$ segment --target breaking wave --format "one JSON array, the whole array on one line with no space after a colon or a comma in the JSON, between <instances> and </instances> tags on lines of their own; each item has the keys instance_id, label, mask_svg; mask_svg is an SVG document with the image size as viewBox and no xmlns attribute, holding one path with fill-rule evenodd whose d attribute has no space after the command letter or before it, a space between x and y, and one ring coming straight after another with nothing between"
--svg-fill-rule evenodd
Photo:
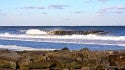
<instances>
[{"instance_id":1,"label":"breaking wave","mask_svg":"<svg viewBox=\"0 0 125 70\"><path fill-rule=\"evenodd\" d=\"M26 31L26 34L37 34L38 35L47 34L47 32L46 31L42 31L37 29L30 29Z\"/></svg>"},{"instance_id":2,"label":"breaking wave","mask_svg":"<svg viewBox=\"0 0 125 70\"><path fill-rule=\"evenodd\" d=\"M83 44L90 44L105 45L114 45L121 46L125 46L125 36L105 36L92 34L84 35L53 35L45 34L47 33L42 31L35 29L37 30L33 29L33 30L31 29L29 30L28 31L27 29L26 34L10 34L8 33L0 34L0 39L5 40L15 40L26 41L41 42L46 42L61 43L68 43ZM27 49L26 47L25 49Z\"/></svg>"},{"instance_id":3,"label":"breaking wave","mask_svg":"<svg viewBox=\"0 0 125 70\"><path fill-rule=\"evenodd\" d=\"M91 34L85 35L37 35L38 34L40 33L35 33L37 34L35 35L32 33L28 33L28 32L25 34L12 34L8 33L0 34L0 38L32 38L30 39L34 38L39 39L37 38L42 39L77 39L90 40L106 40L119 41L123 41L121 40L125 41L125 36L106 36L102 35L104 36L100 35ZM46 34L44 32L41 34ZM30 31L29 30L29 32L30 32Z\"/></svg>"}]
</instances>

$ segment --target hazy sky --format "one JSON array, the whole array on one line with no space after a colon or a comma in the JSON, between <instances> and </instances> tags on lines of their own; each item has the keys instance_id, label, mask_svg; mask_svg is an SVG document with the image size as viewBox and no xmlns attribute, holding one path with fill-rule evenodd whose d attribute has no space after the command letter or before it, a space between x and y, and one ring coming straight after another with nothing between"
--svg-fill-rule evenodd
<instances>
[{"instance_id":1,"label":"hazy sky","mask_svg":"<svg viewBox=\"0 0 125 70\"><path fill-rule=\"evenodd\" d=\"M83 25L104 25L125 25L125 0L1 0L0 3L0 26L11 26L16 25L23 26L27 25L30 26L49 26L54 25L52 26L64 25L62 26L66 25L69 26L69 25L73 26L78 25L82 26Z\"/></svg>"}]
</instances>

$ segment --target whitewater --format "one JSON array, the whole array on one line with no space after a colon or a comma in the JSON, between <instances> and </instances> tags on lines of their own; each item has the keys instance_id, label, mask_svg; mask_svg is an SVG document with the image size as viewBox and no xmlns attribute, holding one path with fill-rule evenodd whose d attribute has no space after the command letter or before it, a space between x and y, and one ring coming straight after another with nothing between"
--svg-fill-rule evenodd
<instances>
[{"instance_id":1,"label":"whitewater","mask_svg":"<svg viewBox=\"0 0 125 70\"><path fill-rule=\"evenodd\" d=\"M89 46L88 48L92 49L94 47L89 47L92 45L96 47L97 45L100 46L108 47L103 50L111 50L111 47L114 49L114 47L118 47L122 49L124 49L125 47L125 36L123 35L118 35L120 36L114 35L100 35L96 34L80 35L75 35L77 34L71 35L52 35L48 34L48 30L36 29L29 29L25 30L26 29L22 30L17 30L18 33L14 33L8 32L7 31L2 33L0 33L0 48L4 49L21 50L39 50L39 49L43 50L47 50L60 49L64 47L68 47L74 50L79 50L77 49L73 49L75 48L70 46L78 45L74 47L77 48L75 47L81 48L79 47L83 48ZM52 46L52 48L47 46L50 45L54 45ZM17 45L16 43L14 44L10 44L14 42L17 42ZM59 46L59 47L54 48L53 46ZM26 45L31 43L29 42L32 42L30 46L29 44L28 46ZM22 42L25 44L20 44L20 42ZM42 45L44 42L44 48ZM41 45L41 47L37 47L37 46ZM85 47L80 47L83 45ZM35 45L33 44L36 44L37 43L36 47ZM46 43L48 44L46 47ZM97 51L99 48L98 46ZM54 44L59 44L57 45ZM110 46L110 49L107 48L109 48ZM2 42L3 40L3 44ZM95 48L94 50L96 50ZM115 50L117 50L116 48Z\"/></svg>"}]
</instances>

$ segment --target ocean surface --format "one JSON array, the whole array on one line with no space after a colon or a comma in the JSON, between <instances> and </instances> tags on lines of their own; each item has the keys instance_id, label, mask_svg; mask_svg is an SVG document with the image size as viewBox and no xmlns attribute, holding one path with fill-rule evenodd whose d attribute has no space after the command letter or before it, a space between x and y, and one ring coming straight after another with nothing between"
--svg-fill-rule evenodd
<instances>
[{"instance_id":1,"label":"ocean surface","mask_svg":"<svg viewBox=\"0 0 125 70\"><path fill-rule=\"evenodd\" d=\"M28 50L48 50L63 49L61 48L67 47L71 50L78 50L83 48L87 48L91 50L125 50L125 26L0 26L0 49L6 49L19 51ZM84 31L95 30L99 30L107 32L106 34L92 34L82 35L78 34L68 35L51 35L46 32L50 31L54 31L56 30L62 30L69 31L67 30L76 31Z\"/></svg>"}]
</instances>

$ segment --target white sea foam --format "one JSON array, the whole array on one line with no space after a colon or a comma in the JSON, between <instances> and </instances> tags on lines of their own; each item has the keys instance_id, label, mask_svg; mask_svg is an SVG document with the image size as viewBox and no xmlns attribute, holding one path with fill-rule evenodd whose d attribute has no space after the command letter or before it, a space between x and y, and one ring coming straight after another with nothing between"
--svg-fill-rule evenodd
<instances>
[{"instance_id":1,"label":"white sea foam","mask_svg":"<svg viewBox=\"0 0 125 70\"><path fill-rule=\"evenodd\" d=\"M0 45L0 48L3 49L7 49L19 51L29 50L40 51L41 50L41 51L54 50L56 49L45 49L41 48L41 49L40 48L36 48L26 47L13 45Z\"/></svg>"},{"instance_id":2,"label":"white sea foam","mask_svg":"<svg viewBox=\"0 0 125 70\"><path fill-rule=\"evenodd\" d=\"M90 44L105 45L114 45L121 46L125 46L125 36L106 36L94 35L90 34L88 35L61 35L63 36L59 35L34 35L30 34L32 35L26 34L17 34L19 35L6 33L4 34L0 34L0 39L7 40L15 40L26 41L41 42L46 42L61 43L68 43L83 44Z\"/></svg>"},{"instance_id":3,"label":"white sea foam","mask_svg":"<svg viewBox=\"0 0 125 70\"><path fill-rule=\"evenodd\" d=\"M0 38L10 38L8 37L15 38L33 38L46 39L81 39L85 40L83 39L92 40L106 40L119 41L125 41L125 36L103 36L91 34L87 35L32 35L31 33L27 34L29 33L25 34L12 34L6 33L4 34L0 34ZM31 35L30 36L30 34L31 34Z\"/></svg>"},{"instance_id":4,"label":"white sea foam","mask_svg":"<svg viewBox=\"0 0 125 70\"><path fill-rule=\"evenodd\" d=\"M39 34L39 35L43 34L47 34L47 32L36 29L30 29L26 31L26 34Z\"/></svg>"}]
</instances>

